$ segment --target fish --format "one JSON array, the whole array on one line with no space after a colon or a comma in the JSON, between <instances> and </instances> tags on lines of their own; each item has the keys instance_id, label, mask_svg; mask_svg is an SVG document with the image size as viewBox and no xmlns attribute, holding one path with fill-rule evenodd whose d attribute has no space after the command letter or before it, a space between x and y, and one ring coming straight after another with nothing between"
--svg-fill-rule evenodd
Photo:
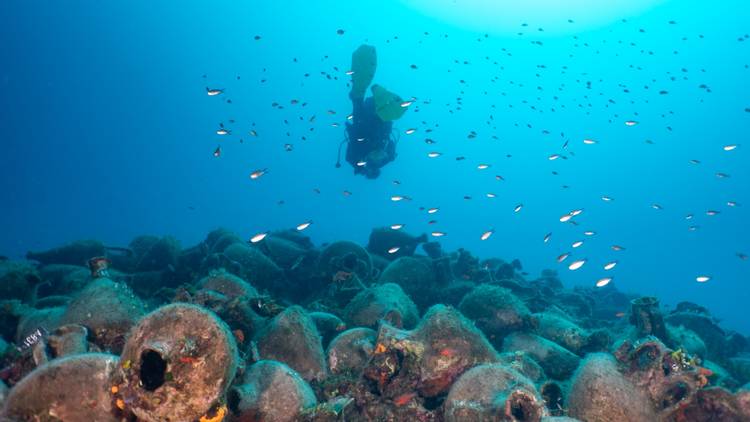
<instances>
[{"instance_id":1,"label":"fish","mask_svg":"<svg viewBox=\"0 0 750 422\"><path fill-rule=\"evenodd\" d=\"M414 399L417 395L417 393L413 392L409 393L405 393L398 396L393 399L393 403L398 407L406 405L408 403Z\"/></svg>"},{"instance_id":2,"label":"fish","mask_svg":"<svg viewBox=\"0 0 750 422\"><path fill-rule=\"evenodd\" d=\"M561 157L560 156L559 154L553 154L548 157L548 159L551 161L555 160Z\"/></svg>"},{"instance_id":3,"label":"fish","mask_svg":"<svg viewBox=\"0 0 750 422\"><path fill-rule=\"evenodd\" d=\"M222 94L224 91L224 89L222 89L210 88L206 87L206 91L208 96L216 96Z\"/></svg>"},{"instance_id":4,"label":"fish","mask_svg":"<svg viewBox=\"0 0 750 422\"><path fill-rule=\"evenodd\" d=\"M258 135L257 131L253 129L254 130L250 130L249 133L251 136L258 137Z\"/></svg>"},{"instance_id":5,"label":"fish","mask_svg":"<svg viewBox=\"0 0 750 422\"><path fill-rule=\"evenodd\" d=\"M250 175L250 179L255 180L261 177L267 173L269 171L266 169L260 169L253 171Z\"/></svg>"},{"instance_id":6,"label":"fish","mask_svg":"<svg viewBox=\"0 0 750 422\"><path fill-rule=\"evenodd\" d=\"M516 213L520 212L523 207L523 204L519 204L515 206L514 211Z\"/></svg>"},{"instance_id":7,"label":"fish","mask_svg":"<svg viewBox=\"0 0 750 422\"><path fill-rule=\"evenodd\" d=\"M438 231L434 231L430 234L434 237L442 237L446 235L446 233L444 232Z\"/></svg>"},{"instance_id":8,"label":"fish","mask_svg":"<svg viewBox=\"0 0 750 422\"><path fill-rule=\"evenodd\" d=\"M728 144L730 145L725 145L723 148L724 151L732 151L738 148L739 145L737 144Z\"/></svg>"},{"instance_id":9,"label":"fish","mask_svg":"<svg viewBox=\"0 0 750 422\"><path fill-rule=\"evenodd\" d=\"M731 207L735 207L738 206L738 203L734 201L727 201L727 206Z\"/></svg>"},{"instance_id":10,"label":"fish","mask_svg":"<svg viewBox=\"0 0 750 422\"><path fill-rule=\"evenodd\" d=\"M731 175L722 172L718 172L715 174L717 178L729 178L730 176Z\"/></svg>"},{"instance_id":11,"label":"fish","mask_svg":"<svg viewBox=\"0 0 750 422\"><path fill-rule=\"evenodd\" d=\"M625 250L625 248L621 246L617 245L612 245L611 248L612 250L617 251L621 251Z\"/></svg>"},{"instance_id":12,"label":"fish","mask_svg":"<svg viewBox=\"0 0 750 422\"><path fill-rule=\"evenodd\" d=\"M710 281L711 279L711 277L707 275L700 275L696 277L696 281L700 283L704 283Z\"/></svg>"},{"instance_id":13,"label":"fish","mask_svg":"<svg viewBox=\"0 0 750 422\"><path fill-rule=\"evenodd\" d=\"M216 134L221 135L226 135L231 134L231 131L229 129L223 128L219 128L216 132Z\"/></svg>"},{"instance_id":14,"label":"fish","mask_svg":"<svg viewBox=\"0 0 750 422\"><path fill-rule=\"evenodd\" d=\"M439 208L435 207L428 209L427 212L429 214L433 214L439 211Z\"/></svg>"},{"instance_id":15,"label":"fish","mask_svg":"<svg viewBox=\"0 0 750 422\"><path fill-rule=\"evenodd\" d=\"M551 238L552 234L551 232L549 233L548 233L544 236L543 241L544 243L548 243Z\"/></svg>"},{"instance_id":16,"label":"fish","mask_svg":"<svg viewBox=\"0 0 750 422\"><path fill-rule=\"evenodd\" d=\"M393 224L389 227L393 230L399 230L404 227L404 224Z\"/></svg>"},{"instance_id":17,"label":"fish","mask_svg":"<svg viewBox=\"0 0 750 422\"><path fill-rule=\"evenodd\" d=\"M714 216L719 214L721 212L714 210L708 210L707 212L706 210L706 215L710 216Z\"/></svg>"},{"instance_id":18,"label":"fish","mask_svg":"<svg viewBox=\"0 0 750 422\"><path fill-rule=\"evenodd\" d=\"M218 147L214 150L213 155L215 157L220 157L222 152L221 148L220 146L216 146Z\"/></svg>"},{"instance_id":19,"label":"fish","mask_svg":"<svg viewBox=\"0 0 750 422\"><path fill-rule=\"evenodd\" d=\"M414 102L410 101L405 101L401 103L400 102L400 107L405 108L409 107Z\"/></svg>"},{"instance_id":20,"label":"fish","mask_svg":"<svg viewBox=\"0 0 750 422\"><path fill-rule=\"evenodd\" d=\"M396 247L398 246L389 248L387 252L390 254L393 254L399 251L400 247Z\"/></svg>"},{"instance_id":21,"label":"fish","mask_svg":"<svg viewBox=\"0 0 750 422\"><path fill-rule=\"evenodd\" d=\"M584 139L583 142L584 144L589 145L595 144L598 142L592 139Z\"/></svg>"},{"instance_id":22,"label":"fish","mask_svg":"<svg viewBox=\"0 0 750 422\"><path fill-rule=\"evenodd\" d=\"M487 198L495 198L496 196L496 194L491 192L486 194Z\"/></svg>"},{"instance_id":23,"label":"fish","mask_svg":"<svg viewBox=\"0 0 750 422\"><path fill-rule=\"evenodd\" d=\"M430 152L427 154L429 158L436 158L442 155L440 152L438 152L432 151L434 152Z\"/></svg>"},{"instance_id":24,"label":"fish","mask_svg":"<svg viewBox=\"0 0 750 422\"><path fill-rule=\"evenodd\" d=\"M484 241L485 240L489 239L494 232L494 229L486 231L480 236L480 240Z\"/></svg>"},{"instance_id":25,"label":"fish","mask_svg":"<svg viewBox=\"0 0 750 422\"><path fill-rule=\"evenodd\" d=\"M736 255L739 259L745 261L743 260L748 260L748 255L744 253L740 252L737 252Z\"/></svg>"},{"instance_id":26,"label":"fish","mask_svg":"<svg viewBox=\"0 0 750 422\"><path fill-rule=\"evenodd\" d=\"M359 161L355 164L359 167L362 167L366 166L367 162L365 161Z\"/></svg>"},{"instance_id":27,"label":"fish","mask_svg":"<svg viewBox=\"0 0 750 422\"><path fill-rule=\"evenodd\" d=\"M601 197L602 201L609 202L613 200L614 199L608 196L603 196Z\"/></svg>"},{"instance_id":28,"label":"fish","mask_svg":"<svg viewBox=\"0 0 750 422\"><path fill-rule=\"evenodd\" d=\"M569 270L574 271L579 269L588 261L585 259L580 259L582 260L577 260L571 263L568 267Z\"/></svg>"},{"instance_id":29,"label":"fish","mask_svg":"<svg viewBox=\"0 0 750 422\"><path fill-rule=\"evenodd\" d=\"M568 252L562 254L557 257L557 262L560 263L561 263L569 257L570 253Z\"/></svg>"},{"instance_id":30,"label":"fish","mask_svg":"<svg viewBox=\"0 0 750 422\"><path fill-rule=\"evenodd\" d=\"M617 261L613 261L606 263L603 268L605 269L604 270L608 271L612 269L616 266L618 262Z\"/></svg>"},{"instance_id":31,"label":"fish","mask_svg":"<svg viewBox=\"0 0 750 422\"><path fill-rule=\"evenodd\" d=\"M573 216L569 213L564 215L559 218L559 221L564 223L569 221Z\"/></svg>"},{"instance_id":32,"label":"fish","mask_svg":"<svg viewBox=\"0 0 750 422\"><path fill-rule=\"evenodd\" d=\"M634 126L638 124L638 122L634 120L629 120L624 122L625 125L630 127Z\"/></svg>"},{"instance_id":33,"label":"fish","mask_svg":"<svg viewBox=\"0 0 750 422\"><path fill-rule=\"evenodd\" d=\"M491 166L488 164L479 164L477 167L477 169L482 170L489 168Z\"/></svg>"},{"instance_id":34,"label":"fish","mask_svg":"<svg viewBox=\"0 0 750 422\"><path fill-rule=\"evenodd\" d=\"M592 236L596 235L596 232L594 231L592 231L588 230L590 231L586 231L585 230L584 235L588 236Z\"/></svg>"},{"instance_id":35,"label":"fish","mask_svg":"<svg viewBox=\"0 0 750 422\"><path fill-rule=\"evenodd\" d=\"M250 239L250 243L257 243L263 240L268 234L268 232L262 232L255 235Z\"/></svg>"},{"instance_id":36,"label":"fish","mask_svg":"<svg viewBox=\"0 0 750 422\"><path fill-rule=\"evenodd\" d=\"M309 227L312 223L311 219L307 221L302 223L296 226L296 230L300 231L304 230Z\"/></svg>"},{"instance_id":37,"label":"fish","mask_svg":"<svg viewBox=\"0 0 750 422\"><path fill-rule=\"evenodd\" d=\"M405 131L406 136L407 135L410 135L416 132L418 130L414 128L410 128Z\"/></svg>"},{"instance_id":38,"label":"fish","mask_svg":"<svg viewBox=\"0 0 750 422\"><path fill-rule=\"evenodd\" d=\"M580 215L583 211L583 209L577 209L570 212L570 215L575 217L576 216Z\"/></svg>"},{"instance_id":39,"label":"fish","mask_svg":"<svg viewBox=\"0 0 750 422\"><path fill-rule=\"evenodd\" d=\"M405 199L405 197L400 195L394 195L390 197L391 201L396 202L401 201Z\"/></svg>"},{"instance_id":40,"label":"fish","mask_svg":"<svg viewBox=\"0 0 750 422\"><path fill-rule=\"evenodd\" d=\"M664 208L659 204L654 203L654 204L651 205L653 209L657 210L661 210Z\"/></svg>"},{"instance_id":41,"label":"fish","mask_svg":"<svg viewBox=\"0 0 750 422\"><path fill-rule=\"evenodd\" d=\"M583 245L584 242L581 240L575 242L571 245L572 247L573 248L577 248Z\"/></svg>"},{"instance_id":42,"label":"fish","mask_svg":"<svg viewBox=\"0 0 750 422\"><path fill-rule=\"evenodd\" d=\"M603 287L609 284L613 279L612 277L603 277L596 282L596 287Z\"/></svg>"}]
</instances>

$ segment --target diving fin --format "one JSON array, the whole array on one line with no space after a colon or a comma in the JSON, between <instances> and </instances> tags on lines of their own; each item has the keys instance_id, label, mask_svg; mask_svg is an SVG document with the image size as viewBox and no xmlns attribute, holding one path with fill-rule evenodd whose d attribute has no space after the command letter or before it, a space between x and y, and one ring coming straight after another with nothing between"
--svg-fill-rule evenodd
<instances>
[{"instance_id":1,"label":"diving fin","mask_svg":"<svg viewBox=\"0 0 750 422\"><path fill-rule=\"evenodd\" d=\"M377 59L375 47L363 44L354 51L352 55L352 62L351 66L352 76L352 84L351 97L360 99L364 98L367 88L372 83L377 65Z\"/></svg>"},{"instance_id":2,"label":"diving fin","mask_svg":"<svg viewBox=\"0 0 750 422\"><path fill-rule=\"evenodd\" d=\"M373 95L373 99L375 104L375 111L379 118L384 121L393 121L399 119L406 112L406 107L402 107L403 100L400 96L387 90L378 84L372 86L371 90Z\"/></svg>"}]
</instances>

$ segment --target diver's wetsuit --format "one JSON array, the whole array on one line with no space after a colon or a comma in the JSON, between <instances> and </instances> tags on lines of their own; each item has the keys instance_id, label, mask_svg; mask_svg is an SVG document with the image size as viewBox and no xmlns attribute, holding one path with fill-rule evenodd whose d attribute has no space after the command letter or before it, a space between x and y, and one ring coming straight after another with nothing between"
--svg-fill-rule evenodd
<instances>
[{"instance_id":1,"label":"diver's wetsuit","mask_svg":"<svg viewBox=\"0 0 750 422\"><path fill-rule=\"evenodd\" d=\"M347 122L346 128L348 137L346 160L353 166L355 174L363 174L369 178L376 178L380 172L380 168L389 162L394 160L396 155L394 142L391 140L392 122L381 120L375 112L374 99L370 97L365 99L351 97L353 106L353 114L352 123ZM365 166L358 166L357 163L365 161Z\"/></svg>"}]
</instances>

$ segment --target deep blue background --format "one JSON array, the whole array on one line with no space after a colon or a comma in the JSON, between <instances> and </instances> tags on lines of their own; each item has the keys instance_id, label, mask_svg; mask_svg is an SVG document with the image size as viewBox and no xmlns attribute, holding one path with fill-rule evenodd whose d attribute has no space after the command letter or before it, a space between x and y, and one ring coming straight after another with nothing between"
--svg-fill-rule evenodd
<instances>
[{"instance_id":1,"label":"deep blue background","mask_svg":"<svg viewBox=\"0 0 750 422\"><path fill-rule=\"evenodd\" d=\"M223 225L245 235L315 221L307 232L317 244L341 238L364 242L373 226L404 222L412 233L442 229L446 248L466 247L482 257L519 258L533 277L544 268L558 268L566 285L591 285L604 274L600 266L612 258L621 262L613 272L618 288L660 296L666 305L689 299L706 305L730 327L750 334L746 313L750 262L738 259L736 252L750 253L748 169L750 114L748 10L741 1L706 2L674 0L623 21L556 36L518 25L524 35L489 35L447 25L394 2L247 2L115 2L4 1L0 6L0 223L0 253L13 257L80 238L99 238L112 245L125 245L138 234L175 235L186 247L201 240L209 230ZM419 98L397 125L401 132L413 126L418 133L401 136L398 159L375 182L351 175L351 168L334 169L336 148L343 135L343 122L350 109L345 81L351 52L363 41L378 47L379 66L375 81L404 96ZM574 256L590 258L584 269L572 273L554 260L588 229L598 231ZM578 228L558 222L560 215L582 207ZM227 89L224 96L207 97L205 86ZM247 176L258 168L269 168L268 174L254 182ZM214 134L221 121L234 131L229 137ZM412 196L413 202L391 203L393 193ZM442 208L432 217L418 210L419 206ZM478 236L492 227L497 233L484 243ZM700 273L714 276L708 284L694 282ZM552 153L564 153L569 159L547 160ZM725 152L722 145L740 143L738 150ZM486 161L493 167L480 172L475 166ZM445 154L434 160L425 155L432 150ZM219 159L211 155L218 144L224 151ZM717 217L706 217L708 208L722 211ZM582 145L583 138L597 139L598 145ZM623 252L610 251L612 243L628 248ZM600 201L601 194L616 198L611 204ZM552 241L545 245L541 238L553 231ZM622 123L631 119L641 122L632 128ZM254 122L259 137L247 135ZM732 177L718 180L715 172L728 173ZM293 143L294 151L284 152L284 143ZM565 139L571 141L567 152L560 149ZM309 104L290 105L292 98ZM694 212L693 223L683 217Z\"/></svg>"}]
</instances>

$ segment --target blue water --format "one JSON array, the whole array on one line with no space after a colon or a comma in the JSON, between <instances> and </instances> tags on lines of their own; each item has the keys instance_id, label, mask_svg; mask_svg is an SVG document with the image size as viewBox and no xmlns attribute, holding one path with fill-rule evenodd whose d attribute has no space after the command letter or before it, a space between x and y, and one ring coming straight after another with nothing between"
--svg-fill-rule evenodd
<instances>
[{"instance_id":1,"label":"blue water","mask_svg":"<svg viewBox=\"0 0 750 422\"><path fill-rule=\"evenodd\" d=\"M750 263L736 254L749 254L750 108L750 10L740 1L708 2L673 0L581 24L573 9L569 16L551 16L555 30L539 31L533 14L513 27L471 26L471 17L449 22L403 2L259 2L72 2L12 0L0 5L0 190L2 194L0 253L14 258L80 238L98 238L112 245L125 245L137 234L175 235L185 247L201 241L209 230L223 226L248 236L313 220L306 232L318 244L344 238L365 243L372 227L404 222L409 233L444 231L444 249L466 248L481 257L519 258L532 278L545 268L557 268L565 285L591 286L605 274L601 265L613 259L620 263L611 273L618 289L659 296L667 306L686 299L707 306L727 327L750 334L745 308L750 302ZM346 116L351 112L346 76L352 51L363 42L376 46L380 63L374 80L405 98L418 98L396 125L401 134L397 157L374 182L352 174L350 166L333 167ZM582 207L577 226L558 222L560 216ZM578 272L566 269L572 258L589 259ZM205 87L227 89L222 96L207 97ZM221 121L233 132L229 136L215 135ZM267 167L268 174L250 181L251 171ZM573 250L570 260L558 265L556 256ZM391 202L395 194L411 196L412 201ZM440 207L439 213L428 215L418 207ZM494 228L492 238L481 242L480 234ZM695 277L706 273L712 280L697 284ZM574 251L570 245L581 238L586 243ZM434 160L426 156L433 150L444 154ZM735 151L722 150L728 144L740 144ZM492 164L488 170L476 170L479 163ZM556 153L568 159L548 160ZM584 146L585 137L599 142ZM612 252L613 243L627 248ZM220 144L222 156L211 155Z\"/></svg>"}]
</instances>

